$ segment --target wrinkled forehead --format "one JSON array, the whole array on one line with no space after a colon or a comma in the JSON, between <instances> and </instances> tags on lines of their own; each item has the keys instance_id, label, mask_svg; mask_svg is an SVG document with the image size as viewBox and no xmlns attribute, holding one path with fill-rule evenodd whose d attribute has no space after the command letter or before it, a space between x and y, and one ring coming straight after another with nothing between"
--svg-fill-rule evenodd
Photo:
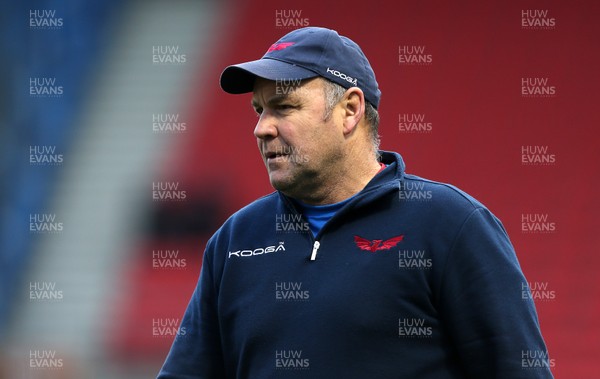
<instances>
[{"instance_id":1,"label":"wrinkled forehead","mask_svg":"<svg viewBox=\"0 0 600 379\"><path fill-rule=\"evenodd\" d=\"M252 101L253 104L265 104L271 101L292 100L298 100L320 98L323 92L323 79L317 78L303 79L305 80L295 79L269 80L257 77L254 83Z\"/></svg>"}]
</instances>

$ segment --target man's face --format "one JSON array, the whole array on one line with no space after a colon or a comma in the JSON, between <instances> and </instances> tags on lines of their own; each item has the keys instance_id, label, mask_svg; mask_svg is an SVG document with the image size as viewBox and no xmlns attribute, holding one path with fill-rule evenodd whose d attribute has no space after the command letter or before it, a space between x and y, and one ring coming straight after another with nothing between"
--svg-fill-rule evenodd
<instances>
[{"instance_id":1,"label":"man's face","mask_svg":"<svg viewBox=\"0 0 600 379\"><path fill-rule=\"evenodd\" d=\"M341 145L344 139L339 123L340 116L335 112L325 121L326 104L322 79L309 79L296 86L286 86L278 82L257 78L254 88L252 104L259 118L254 133L257 139L258 147L266 166L272 186L290 196L301 199L307 197L307 192L319 187L342 157Z\"/></svg>"}]
</instances>

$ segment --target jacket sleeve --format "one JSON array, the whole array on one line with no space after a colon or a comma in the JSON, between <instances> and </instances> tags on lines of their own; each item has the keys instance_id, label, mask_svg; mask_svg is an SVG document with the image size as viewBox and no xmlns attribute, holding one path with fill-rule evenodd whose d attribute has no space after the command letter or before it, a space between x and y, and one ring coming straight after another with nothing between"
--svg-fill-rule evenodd
<instances>
[{"instance_id":1,"label":"jacket sleeve","mask_svg":"<svg viewBox=\"0 0 600 379\"><path fill-rule=\"evenodd\" d=\"M444 326L448 331L458 354L458 358L468 378L529 379L553 379L550 369L551 364L541 332L533 300L528 296L529 288L509 239L500 221L485 208L480 208L473 211L463 224L450 250L444 270L440 291L440 311Z\"/></svg>"},{"instance_id":2,"label":"jacket sleeve","mask_svg":"<svg viewBox=\"0 0 600 379\"><path fill-rule=\"evenodd\" d=\"M204 258L198 283L188 305L182 320L179 333L176 337L161 370L158 375L157 379L216 379L225 377L221 345L220 332L216 308L217 298L210 259L208 252L211 247L207 247Z\"/></svg>"}]
</instances>

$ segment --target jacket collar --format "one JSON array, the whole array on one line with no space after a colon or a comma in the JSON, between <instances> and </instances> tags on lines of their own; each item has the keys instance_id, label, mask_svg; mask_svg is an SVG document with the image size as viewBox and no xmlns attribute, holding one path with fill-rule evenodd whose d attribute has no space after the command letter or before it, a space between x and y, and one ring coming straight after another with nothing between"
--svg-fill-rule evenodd
<instances>
[{"instance_id":1,"label":"jacket collar","mask_svg":"<svg viewBox=\"0 0 600 379\"><path fill-rule=\"evenodd\" d=\"M402 179L405 173L405 164L402 157L397 152L385 151L379 151L381 162L387 165L385 169L373 178L361 192L363 192L390 182Z\"/></svg>"}]
</instances>

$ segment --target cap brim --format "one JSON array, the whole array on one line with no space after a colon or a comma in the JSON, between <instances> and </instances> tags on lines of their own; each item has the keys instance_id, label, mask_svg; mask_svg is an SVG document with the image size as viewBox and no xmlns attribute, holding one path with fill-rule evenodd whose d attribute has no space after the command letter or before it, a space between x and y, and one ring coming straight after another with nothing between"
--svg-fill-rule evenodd
<instances>
[{"instance_id":1,"label":"cap brim","mask_svg":"<svg viewBox=\"0 0 600 379\"><path fill-rule=\"evenodd\" d=\"M253 92L254 80L258 77L274 81L279 80L300 80L315 77L320 75L312 71L296 65L270 58L262 58L262 59L229 66L222 73L220 79L220 85L224 91L233 94L239 94Z\"/></svg>"}]
</instances>

